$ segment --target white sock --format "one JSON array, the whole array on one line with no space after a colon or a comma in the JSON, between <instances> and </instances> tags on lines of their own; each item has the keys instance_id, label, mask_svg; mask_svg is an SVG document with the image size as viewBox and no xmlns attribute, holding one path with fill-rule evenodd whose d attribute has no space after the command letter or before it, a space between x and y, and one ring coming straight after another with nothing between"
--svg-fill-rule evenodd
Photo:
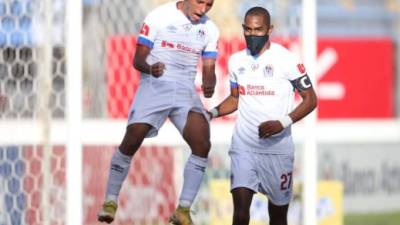
<instances>
[{"instance_id":1,"label":"white sock","mask_svg":"<svg viewBox=\"0 0 400 225\"><path fill-rule=\"evenodd\" d=\"M109 172L106 195L106 201L110 200L117 201L121 187L123 182L126 178L129 171L130 166L132 158L131 156L124 155L123 152L122 154L118 148L114 153L112 158L110 167Z\"/></svg>"},{"instance_id":2,"label":"white sock","mask_svg":"<svg viewBox=\"0 0 400 225\"><path fill-rule=\"evenodd\" d=\"M179 202L179 206L189 208L193 202L200 188L201 183L204 175L205 169L207 165L207 158L204 158L191 154L186 164L184 171L184 179L183 188L180 197Z\"/></svg>"}]
</instances>

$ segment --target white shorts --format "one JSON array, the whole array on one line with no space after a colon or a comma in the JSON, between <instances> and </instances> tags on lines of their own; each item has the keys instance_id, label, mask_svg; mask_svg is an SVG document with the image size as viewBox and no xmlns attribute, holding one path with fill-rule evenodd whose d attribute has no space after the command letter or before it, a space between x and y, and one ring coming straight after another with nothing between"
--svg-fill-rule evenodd
<instances>
[{"instance_id":1,"label":"white shorts","mask_svg":"<svg viewBox=\"0 0 400 225\"><path fill-rule=\"evenodd\" d=\"M163 81L155 79L142 79L139 84L139 86L129 112L128 117L128 125L135 123L146 123L152 126L151 130L147 133L146 137L153 137L157 135L159 130L168 117L182 135L183 134L183 130L187 120L188 112L191 111L202 113L208 120L208 117L200 98L196 92L195 87L187 87L190 85L186 85L172 81Z\"/></svg>"},{"instance_id":2,"label":"white shorts","mask_svg":"<svg viewBox=\"0 0 400 225\"><path fill-rule=\"evenodd\" d=\"M292 197L292 175L294 160L294 154L264 154L236 149L231 149L229 153L231 160L231 190L240 187L245 187L257 192L265 194L272 203L276 205L288 205Z\"/></svg>"}]
</instances>

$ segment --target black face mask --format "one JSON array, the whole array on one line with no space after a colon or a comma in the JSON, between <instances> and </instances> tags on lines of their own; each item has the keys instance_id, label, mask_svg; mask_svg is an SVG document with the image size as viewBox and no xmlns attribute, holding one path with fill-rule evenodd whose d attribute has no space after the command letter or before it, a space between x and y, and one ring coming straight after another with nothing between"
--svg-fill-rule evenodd
<instances>
[{"instance_id":1,"label":"black face mask","mask_svg":"<svg viewBox=\"0 0 400 225\"><path fill-rule=\"evenodd\" d=\"M254 55L252 56L258 55L265 44L269 39L269 35L267 34L263 36L247 35L245 35L245 38L247 47L250 51L251 55Z\"/></svg>"}]
</instances>

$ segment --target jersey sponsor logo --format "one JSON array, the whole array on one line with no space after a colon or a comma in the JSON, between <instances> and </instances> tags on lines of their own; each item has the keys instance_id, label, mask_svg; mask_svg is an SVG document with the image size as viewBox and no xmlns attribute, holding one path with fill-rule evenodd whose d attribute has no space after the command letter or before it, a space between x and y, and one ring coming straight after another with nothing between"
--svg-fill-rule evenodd
<instances>
[{"instance_id":1,"label":"jersey sponsor logo","mask_svg":"<svg viewBox=\"0 0 400 225\"><path fill-rule=\"evenodd\" d=\"M162 40L161 43L161 47L166 48L175 49L175 48L182 51L195 54L201 54L201 50L196 50L198 49L193 48L180 44L175 44L171 42L164 40Z\"/></svg>"},{"instance_id":2,"label":"jersey sponsor logo","mask_svg":"<svg viewBox=\"0 0 400 225\"><path fill-rule=\"evenodd\" d=\"M175 45L172 43L164 40L162 41L161 42L161 47L166 48L175 48Z\"/></svg>"},{"instance_id":3,"label":"jersey sponsor logo","mask_svg":"<svg viewBox=\"0 0 400 225\"><path fill-rule=\"evenodd\" d=\"M246 95L245 87L244 87L240 85L239 86L239 94L242 95Z\"/></svg>"},{"instance_id":4,"label":"jersey sponsor logo","mask_svg":"<svg viewBox=\"0 0 400 225\"><path fill-rule=\"evenodd\" d=\"M273 75L273 66L271 64L267 64L269 65L266 65L264 72L264 77L272 77Z\"/></svg>"},{"instance_id":5,"label":"jersey sponsor logo","mask_svg":"<svg viewBox=\"0 0 400 225\"><path fill-rule=\"evenodd\" d=\"M275 95L275 91L273 90L269 90L263 85L253 85L249 84L245 86L239 85L239 94L242 95L261 96L273 96Z\"/></svg>"},{"instance_id":6,"label":"jersey sponsor logo","mask_svg":"<svg viewBox=\"0 0 400 225\"><path fill-rule=\"evenodd\" d=\"M201 52L201 50L197 50L193 48L186 46L185 46L181 44L177 44L177 48L178 50L182 50L182 51L196 54L200 54Z\"/></svg>"},{"instance_id":7,"label":"jersey sponsor logo","mask_svg":"<svg viewBox=\"0 0 400 225\"><path fill-rule=\"evenodd\" d=\"M142 28L141 26L140 34L147 36L148 36L150 29L150 28L147 24L143 23Z\"/></svg>"},{"instance_id":8,"label":"jersey sponsor logo","mask_svg":"<svg viewBox=\"0 0 400 225\"><path fill-rule=\"evenodd\" d=\"M271 96L275 95L275 91L271 90L269 90L263 85L254 85L248 84L246 87L246 95L261 96Z\"/></svg>"},{"instance_id":9,"label":"jersey sponsor logo","mask_svg":"<svg viewBox=\"0 0 400 225\"><path fill-rule=\"evenodd\" d=\"M297 67L300 73L302 74L306 72L306 70L303 64L298 64Z\"/></svg>"}]
</instances>

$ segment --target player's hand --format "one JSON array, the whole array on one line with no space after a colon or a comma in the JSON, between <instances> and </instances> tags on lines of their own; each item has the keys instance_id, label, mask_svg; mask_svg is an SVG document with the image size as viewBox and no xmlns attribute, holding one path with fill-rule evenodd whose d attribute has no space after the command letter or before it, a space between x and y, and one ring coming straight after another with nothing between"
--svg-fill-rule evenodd
<instances>
[{"instance_id":1,"label":"player's hand","mask_svg":"<svg viewBox=\"0 0 400 225\"><path fill-rule=\"evenodd\" d=\"M165 64L161 63L162 62L158 62L156 63L151 65L150 68L150 74L157 78L161 76L162 76L163 73L165 68Z\"/></svg>"},{"instance_id":2,"label":"player's hand","mask_svg":"<svg viewBox=\"0 0 400 225\"><path fill-rule=\"evenodd\" d=\"M207 85L203 84L201 87L203 94L205 98L210 98L212 97L214 93L215 85Z\"/></svg>"},{"instance_id":3,"label":"player's hand","mask_svg":"<svg viewBox=\"0 0 400 225\"><path fill-rule=\"evenodd\" d=\"M258 126L259 138L267 138L273 135L277 134L283 130L283 127L281 123L277 120L273 120L271 121L267 121L262 123Z\"/></svg>"}]
</instances>

